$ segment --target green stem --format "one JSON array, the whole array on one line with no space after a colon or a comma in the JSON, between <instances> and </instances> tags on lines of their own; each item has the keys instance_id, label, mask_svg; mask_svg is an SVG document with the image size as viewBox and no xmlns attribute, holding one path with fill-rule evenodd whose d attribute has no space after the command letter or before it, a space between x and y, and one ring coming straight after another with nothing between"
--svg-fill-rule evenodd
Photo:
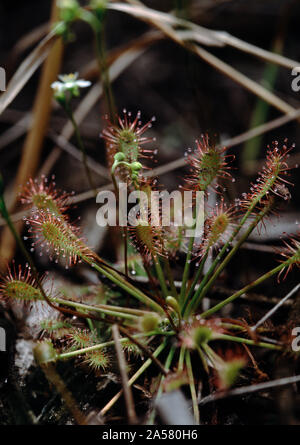
<instances>
[{"instance_id":1,"label":"green stem","mask_svg":"<svg viewBox=\"0 0 300 445\"><path fill-rule=\"evenodd\" d=\"M194 280L190 288L183 305L182 310L182 315L184 315L185 309L186 309L190 299L197 284L202 274L203 270L208 254L208 252L206 252L200 263L199 267L196 272Z\"/></svg>"},{"instance_id":2,"label":"green stem","mask_svg":"<svg viewBox=\"0 0 300 445\"><path fill-rule=\"evenodd\" d=\"M108 310L120 313L125 313L132 314L138 316L144 316L144 315L152 313L152 312L135 308L124 307L120 306L112 305L101 304L97 304L95 305L90 307L91 310L95 308L101 309ZM64 300L71 301L73 300L67 298L67 294L64 292L65 297Z\"/></svg>"},{"instance_id":3,"label":"green stem","mask_svg":"<svg viewBox=\"0 0 300 445\"><path fill-rule=\"evenodd\" d=\"M156 311L160 313L164 313L163 309L154 301L147 296L125 280L117 273L111 269L105 268L105 266L100 267L95 261L91 260L91 258L83 256L82 259L88 264L102 274L108 278L124 290Z\"/></svg>"},{"instance_id":4,"label":"green stem","mask_svg":"<svg viewBox=\"0 0 300 445\"><path fill-rule=\"evenodd\" d=\"M166 272L170 287L172 295L176 300L178 300L178 296L175 284L174 285L174 280L171 268L170 263L168 258L163 258L163 262L165 267Z\"/></svg>"},{"instance_id":5,"label":"green stem","mask_svg":"<svg viewBox=\"0 0 300 445\"><path fill-rule=\"evenodd\" d=\"M87 320L86 318L88 326L91 332L93 332L95 330L92 320L88 318Z\"/></svg>"},{"instance_id":6,"label":"green stem","mask_svg":"<svg viewBox=\"0 0 300 445\"><path fill-rule=\"evenodd\" d=\"M193 297L193 304L201 293L208 282L210 278L218 264L226 253L231 244L242 228L246 221L251 215L254 209L261 201L264 197L274 185L279 175L281 165L279 165L276 172L266 181L265 185L261 191L253 200L250 204L247 211L236 228L227 242L226 242L221 250L216 257L208 271L202 281L197 291L197 297Z\"/></svg>"},{"instance_id":7,"label":"green stem","mask_svg":"<svg viewBox=\"0 0 300 445\"><path fill-rule=\"evenodd\" d=\"M192 398L193 407L195 423L198 425L200 424L200 416L198 404L196 391L195 384L192 367L191 361L190 352L188 349L186 352L186 363L189 382L190 389Z\"/></svg>"},{"instance_id":8,"label":"green stem","mask_svg":"<svg viewBox=\"0 0 300 445\"><path fill-rule=\"evenodd\" d=\"M245 293L249 291L251 289L260 284L267 279L271 277L282 270L283 268L288 266L290 263L290 259L289 259L268 272L253 282L238 291L231 296L226 299L213 307L210 309L202 313L201 316L203 318L210 316Z\"/></svg>"},{"instance_id":9,"label":"green stem","mask_svg":"<svg viewBox=\"0 0 300 445\"><path fill-rule=\"evenodd\" d=\"M183 370L185 354L186 348L185 346L181 346L180 350L178 366L178 372L182 372Z\"/></svg>"},{"instance_id":10,"label":"green stem","mask_svg":"<svg viewBox=\"0 0 300 445\"><path fill-rule=\"evenodd\" d=\"M128 276L128 251L127 240L128 238L127 227L123 227L124 243L124 257L125 271L125 275ZM112 179L116 194L118 197L118 191L119 189L115 175L115 168L121 164L126 164L126 168L130 165L126 162L117 162L115 161L112 167L111 172Z\"/></svg>"},{"instance_id":11,"label":"green stem","mask_svg":"<svg viewBox=\"0 0 300 445\"><path fill-rule=\"evenodd\" d=\"M205 356L203 352L199 346L197 348L198 353L202 363L204 369L207 374L209 374L209 369L207 361Z\"/></svg>"},{"instance_id":12,"label":"green stem","mask_svg":"<svg viewBox=\"0 0 300 445\"><path fill-rule=\"evenodd\" d=\"M240 238L222 262L215 271L210 279L207 284L203 287L201 293L198 289L186 310L187 316L191 313L192 310L196 310L199 305L201 301L207 293L218 277L241 246L250 235L259 223L269 211L272 203L268 203L259 213L242 236Z\"/></svg>"},{"instance_id":13,"label":"green stem","mask_svg":"<svg viewBox=\"0 0 300 445\"><path fill-rule=\"evenodd\" d=\"M156 255L153 255L153 260L157 276L160 283L161 289L164 297L165 299L168 295L169 294L163 271L162 270L159 259L158 258Z\"/></svg>"},{"instance_id":14,"label":"green stem","mask_svg":"<svg viewBox=\"0 0 300 445\"><path fill-rule=\"evenodd\" d=\"M128 313L120 312L116 311L118 310L104 309L99 307L87 305L82 303L72 301L63 299L58 297L54 297L50 299L52 300L51 301L57 302L56 303L76 308L83 311L90 311L97 312L112 316L126 319L134 321L136 321L140 318L136 315L133 315Z\"/></svg>"},{"instance_id":15,"label":"green stem","mask_svg":"<svg viewBox=\"0 0 300 445\"><path fill-rule=\"evenodd\" d=\"M181 305L182 303L185 295L187 282L189 277L190 265L192 258L192 254L194 242L194 236L192 236L189 241L188 250L185 264L183 273L181 290L180 292L179 301Z\"/></svg>"},{"instance_id":16,"label":"green stem","mask_svg":"<svg viewBox=\"0 0 300 445\"><path fill-rule=\"evenodd\" d=\"M172 346L166 359L164 367L165 367L166 371L169 371L174 355L176 348L175 346ZM163 383L165 379L165 376L161 376L159 387L156 394L156 401L158 400L161 395L163 391ZM154 423L156 412L156 408L154 407L151 413L149 420L148 420L147 424L151 425Z\"/></svg>"},{"instance_id":17,"label":"green stem","mask_svg":"<svg viewBox=\"0 0 300 445\"><path fill-rule=\"evenodd\" d=\"M125 313L132 314L138 316L142 316L147 314L152 313L152 312L145 310L138 309L125 307L116 306L112 305L96 304L94 307L111 310L121 313Z\"/></svg>"},{"instance_id":18,"label":"green stem","mask_svg":"<svg viewBox=\"0 0 300 445\"><path fill-rule=\"evenodd\" d=\"M102 82L106 100L107 105L111 121L115 123L116 117L116 112L113 94L112 91L108 68L107 64L107 60L104 40L105 40L103 23L101 23L99 30L95 31L96 43L96 48L100 74Z\"/></svg>"},{"instance_id":19,"label":"green stem","mask_svg":"<svg viewBox=\"0 0 300 445\"><path fill-rule=\"evenodd\" d=\"M77 350L63 353L57 355L56 359L59 360L69 359L75 357L85 354L114 345L114 340L109 341ZM156 335L165 335L165 333L161 333L157 331L152 331L150 332L133 335L134 338L146 337ZM120 339L121 344L122 343L128 341L129 339L125 337Z\"/></svg>"},{"instance_id":20,"label":"green stem","mask_svg":"<svg viewBox=\"0 0 300 445\"><path fill-rule=\"evenodd\" d=\"M203 343L202 348L216 369L219 367L224 365L224 360L214 352L214 351L208 344L204 344Z\"/></svg>"},{"instance_id":21,"label":"green stem","mask_svg":"<svg viewBox=\"0 0 300 445\"><path fill-rule=\"evenodd\" d=\"M246 328L243 326L235 324L224 322L226 323L221 322L223 323L220 323L220 326L227 330L230 329L230 330L245 331Z\"/></svg>"},{"instance_id":22,"label":"green stem","mask_svg":"<svg viewBox=\"0 0 300 445\"><path fill-rule=\"evenodd\" d=\"M146 370L152 363L152 361L149 357L145 362L139 369L130 379L128 382L128 385L131 386ZM121 390L113 397L101 411L100 414L102 415L106 414L113 405L118 401L121 396L123 391ZM166 346L166 340L153 352L153 356L156 357L161 353Z\"/></svg>"},{"instance_id":23,"label":"green stem","mask_svg":"<svg viewBox=\"0 0 300 445\"><path fill-rule=\"evenodd\" d=\"M100 74L106 101L111 121L115 123L116 119L116 115L114 101L109 74L105 45L105 15L106 11L104 10L99 14L95 13L81 7L81 16L82 20L86 21L92 28L95 34L96 46L96 51Z\"/></svg>"},{"instance_id":24,"label":"green stem","mask_svg":"<svg viewBox=\"0 0 300 445\"><path fill-rule=\"evenodd\" d=\"M241 343L252 346L256 346L265 348L273 350L282 350L282 347L278 345L270 344L272 343L260 342L255 342L254 340L246 339L241 337L237 337L229 335L224 334L220 334L217 339L224 340L232 341L234 342Z\"/></svg>"},{"instance_id":25,"label":"green stem","mask_svg":"<svg viewBox=\"0 0 300 445\"><path fill-rule=\"evenodd\" d=\"M191 236L190 238L188 246L188 250L182 278L182 283L179 300L180 305L182 306L183 304L186 291L186 288L189 277L190 269L190 264L192 260L193 249L194 245L195 237L195 230L196 230L195 226L193 227L194 231L192 238ZM193 219L197 218L197 210L198 209L194 208L193 213ZM184 300L187 301L187 298Z\"/></svg>"}]
</instances>

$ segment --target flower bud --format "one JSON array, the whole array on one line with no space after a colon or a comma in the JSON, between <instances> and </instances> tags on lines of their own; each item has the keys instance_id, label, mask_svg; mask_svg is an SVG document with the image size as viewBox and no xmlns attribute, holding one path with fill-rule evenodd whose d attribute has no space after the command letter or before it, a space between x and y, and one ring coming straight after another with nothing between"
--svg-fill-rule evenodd
<instances>
[{"instance_id":1,"label":"flower bud","mask_svg":"<svg viewBox=\"0 0 300 445\"><path fill-rule=\"evenodd\" d=\"M117 162L121 162L125 160L125 154L121 152L119 152L115 154L114 159Z\"/></svg>"},{"instance_id":2,"label":"flower bud","mask_svg":"<svg viewBox=\"0 0 300 445\"><path fill-rule=\"evenodd\" d=\"M160 317L156 314L155 313L151 313L143 316L141 320L140 325L142 331L147 332L153 331L157 328L160 321Z\"/></svg>"},{"instance_id":3,"label":"flower bud","mask_svg":"<svg viewBox=\"0 0 300 445\"><path fill-rule=\"evenodd\" d=\"M77 0L59 0L58 2L58 6L60 9L60 16L61 20L67 23L69 23L75 20L78 16L80 6Z\"/></svg>"},{"instance_id":4,"label":"flower bud","mask_svg":"<svg viewBox=\"0 0 300 445\"><path fill-rule=\"evenodd\" d=\"M177 301L174 297L170 296L167 296L166 301L167 304L171 307L179 314L180 314L180 309Z\"/></svg>"},{"instance_id":5,"label":"flower bud","mask_svg":"<svg viewBox=\"0 0 300 445\"><path fill-rule=\"evenodd\" d=\"M134 162L131 164L131 168L132 170L137 172L142 169L142 164L139 162Z\"/></svg>"}]
</instances>

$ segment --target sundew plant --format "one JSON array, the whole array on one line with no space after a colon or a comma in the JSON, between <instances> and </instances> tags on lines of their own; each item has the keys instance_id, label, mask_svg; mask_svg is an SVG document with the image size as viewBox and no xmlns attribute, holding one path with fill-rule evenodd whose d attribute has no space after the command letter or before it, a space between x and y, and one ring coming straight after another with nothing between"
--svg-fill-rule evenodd
<instances>
[{"instance_id":1,"label":"sundew plant","mask_svg":"<svg viewBox=\"0 0 300 445\"><path fill-rule=\"evenodd\" d=\"M31 208L31 216L25 219L29 228L25 240L29 239L32 253L38 247L54 261L63 260L67 268L82 262L97 271L109 288L109 281L118 294L127 295L127 303L120 297L112 298L112 304L93 304L63 297L58 293L45 295L43 280L31 266L10 269L1 284L1 299L29 304L45 301L61 314L59 318L41 320L44 340L35 347L36 358L44 367L62 360L80 360L100 375L113 365L113 350L116 342L111 333L111 326L117 325L120 333L119 341L130 363L133 356L143 355L146 361L134 372L129 381L131 386L152 364L161 377L152 398L159 398L162 392L181 385L189 385L192 400L195 422L200 422L196 388L200 379L213 379L213 390L225 390L232 386L252 356L247 349L235 351L231 344L251 345L284 352L289 350L289 346L260 340L260 332L264 334L264 327L258 328L254 334L245 322L222 317L222 309L262 282L276 276L286 278L289 271L300 264L300 241L293 238L282 249L281 260L271 270L209 309L203 311L201 302L213 289L214 284L232 258L254 229L264 221L288 195L287 167L286 160L290 149L275 143L267 150L265 165L251 189L232 205L225 204L220 180L233 180L229 172L231 159L225 150L210 145L207 135L196 142L196 150L186 158L191 170L181 187L205 192L206 202L211 189L217 190L217 205L212 209L206 204L204 231L199 241L193 237L185 238L185 227L164 227L151 225L151 207L148 211L149 222L126 228L127 236L122 237L127 250L135 251L134 261L140 261L140 267L148 278L148 286L141 284L129 274L131 256L125 255L127 263L126 272L107 262L91 249L80 236L78 227L70 221L67 212L69 198L44 178L29 182L21 196L21 201ZM143 177L143 153L141 133L146 129L137 125L138 116L133 122L126 116L103 131L109 153L113 151L114 162L112 168L116 188L120 177L127 179L129 186L135 190L156 191L156 183ZM182 247L187 252L180 287L175 286L172 270L178 252ZM73 326L70 314L87 321L83 328ZM204 272L205 263L210 253L213 257L210 267ZM117 400L116 396L102 411L106 413ZM5 208L2 200L2 211L5 216ZM197 265L191 274L193 262ZM199 371L199 360L203 369Z\"/></svg>"},{"instance_id":2,"label":"sundew plant","mask_svg":"<svg viewBox=\"0 0 300 445\"><path fill-rule=\"evenodd\" d=\"M126 201L130 193L135 193L138 210L135 214L135 223L120 224L118 210L114 212L116 227L108 227L108 236L118 239L121 261L110 260L90 246L81 233L80 222L72 218L73 194L60 190L52 176L32 176L19 194L19 206L24 215L24 229L20 235L8 211L4 196L4 183L0 184L0 211L18 246L24 261L17 259L9 264L0 282L0 299L5 307L19 306L39 311L39 337L34 346L34 356L50 383L54 385L77 423L88 424L89 419L71 393L58 371L60 362L78 367L94 382L109 374L115 376L117 390L99 410L104 421L124 398L128 422L155 424L160 397L180 389L187 398L195 425L200 423L199 406L203 397L224 396L244 381L257 382L267 378L260 369L256 354L268 350L277 356L287 355L297 359L297 352L293 352L291 334L278 330L269 335L268 324L256 324L251 320L236 316L241 298L264 283L280 285L288 280L290 271L300 266L300 235L287 237L274 253L272 269L224 297L217 295L215 289L226 271L230 277L232 261L254 231L263 233L271 215L277 215L290 200L292 188L288 159L294 147L287 140L270 142L264 153L264 162L254 183L240 195L230 199L226 190L227 184L235 181L236 167L235 158L227 148L215 143L208 134L197 135L193 149L182 148L186 173L174 187L182 198L186 192L192 193L191 210L194 222L198 209L197 192L202 197L203 221L201 233L196 232L196 223L188 227L183 219L181 225L174 223L176 211L185 209L171 200L169 210L172 222L168 225L160 224L165 211L159 198L164 185L154 173L160 142L150 137L155 118L144 124L141 112L117 111L109 77L103 32L103 24L109 3L95 0L84 8L75 0L60 0L58 4L59 18L52 31L54 35L67 41L72 37L72 24L80 19L92 27L96 41L96 49L108 115L99 118L99 130L104 144L107 169L115 198L116 210L121 204L119 190L121 184L126 186ZM84 169L86 182L95 196L95 227L98 190L94 183L85 147L73 109L73 101L80 99L80 89L90 89L92 84L75 74L60 75L51 85L54 98L72 126ZM40 271L38 258L43 256L51 259L54 268L65 269L75 274L78 267L96 273L100 283L92 288L84 285L78 293L60 288L51 277L51 270ZM143 384L148 405L141 416L136 414L132 387ZM152 205L145 206L145 196Z\"/></svg>"}]
</instances>

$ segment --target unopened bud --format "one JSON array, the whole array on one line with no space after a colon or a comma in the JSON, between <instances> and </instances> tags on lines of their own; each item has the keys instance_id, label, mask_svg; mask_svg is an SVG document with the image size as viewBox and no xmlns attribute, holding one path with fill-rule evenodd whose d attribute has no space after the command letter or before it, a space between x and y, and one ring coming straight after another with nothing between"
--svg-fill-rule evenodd
<instances>
[{"instance_id":1,"label":"unopened bud","mask_svg":"<svg viewBox=\"0 0 300 445\"><path fill-rule=\"evenodd\" d=\"M152 314L147 314L143 316L140 323L142 331L147 332L153 331L157 328L160 321L160 317L156 314L154 313L150 313Z\"/></svg>"},{"instance_id":2,"label":"unopened bud","mask_svg":"<svg viewBox=\"0 0 300 445\"><path fill-rule=\"evenodd\" d=\"M124 153L120 152L119 152L115 154L114 159L117 162L121 162L125 160L125 156Z\"/></svg>"}]
</instances>

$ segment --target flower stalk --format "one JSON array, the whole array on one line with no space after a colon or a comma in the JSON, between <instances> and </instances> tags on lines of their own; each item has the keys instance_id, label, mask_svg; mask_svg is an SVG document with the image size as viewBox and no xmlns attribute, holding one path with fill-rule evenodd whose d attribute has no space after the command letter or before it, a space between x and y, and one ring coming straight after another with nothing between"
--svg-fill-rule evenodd
<instances>
[{"instance_id":1,"label":"flower stalk","mask_svg":"<svg viewBox=\"0 0 300 445\"><path fill-rule=\"evenodd\" d=\"M291 258L287 260L271 270L260 277L258 279L247 285L229 297L213 307L206 311L200 314L202 318L206 318L210 316L238 298L242 295L248 292L248 291L264 282L266 279L270 278L274 275L281 272L284 268L288 267L295 261L299 261L300 251L298 254L298 258Z\"/></svg>"},{"instance_id":2,"label":"flower stalk","mask_svg":"<svg viewBox=\"0 0 300 445\"><path fill-rule=\"evenodd\" d=\"M241 246L248 238L253 231L257 226L260 223L270 210L273 204L273 199L267 202L263 208L255 218L243 235L239 239L226 256L225 258L215 271L205 286L202 283L201 285L195 294L187 307L186 314L188 317L192 310L196 310L204 297L212 286L218 277L228 264L232 258L238 251ZM182 309L185 310L185 308Z\"/></svg>"}]
</instances>

